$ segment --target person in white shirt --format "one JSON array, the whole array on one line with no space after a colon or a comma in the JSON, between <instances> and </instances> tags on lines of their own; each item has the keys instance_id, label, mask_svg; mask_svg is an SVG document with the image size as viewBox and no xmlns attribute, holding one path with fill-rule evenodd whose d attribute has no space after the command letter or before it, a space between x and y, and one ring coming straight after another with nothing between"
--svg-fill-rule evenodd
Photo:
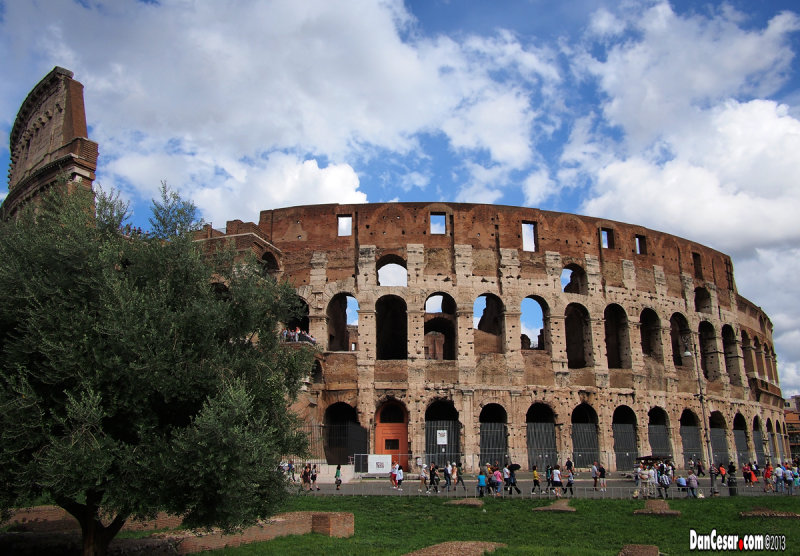
<instances>
[{"instance_id":1,"label":"person in white shirt","mask_svg":"<svg viewBox=\"0 0 800 556\"><path fill-rule=\"evenodd\" d=\"M403 490L401 487L404 475L402 465L398 464L397 466L396 473L396 478L397 490L401 491Z\"/></svg>"}]
</instances>

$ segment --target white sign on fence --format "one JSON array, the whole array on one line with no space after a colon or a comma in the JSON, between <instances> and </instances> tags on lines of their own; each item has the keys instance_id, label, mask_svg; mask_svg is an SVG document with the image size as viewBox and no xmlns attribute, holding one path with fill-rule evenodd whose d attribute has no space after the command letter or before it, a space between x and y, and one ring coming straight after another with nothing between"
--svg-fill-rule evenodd
<instances>
[{"instance_id":1,"label":"white sign on fence","mask_svg":"<svg viewBox=\"0 0 800 556\"><path fill-rule=\"evenodd\" d=\"M384 455L370 454L368 457L368 474L389 474L391 471L392 459L392 455Z\"/></svg>"},{"instance_id":2,"label":"white sign on fence","mask_svg":"<svg viewBox=\"0 0 800 556\"><path fill-rule=\"evenodd\" d=\"M447 431L446 429L444 430L437 430L437 437L436 435L437 441L437 445L447 445Z\"/></svg>"}]
</instances>

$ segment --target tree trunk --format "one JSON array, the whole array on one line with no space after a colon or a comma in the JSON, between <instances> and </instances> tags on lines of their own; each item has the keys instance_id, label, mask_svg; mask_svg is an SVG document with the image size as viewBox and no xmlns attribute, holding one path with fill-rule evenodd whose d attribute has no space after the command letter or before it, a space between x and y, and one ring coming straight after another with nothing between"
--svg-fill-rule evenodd
<instances>
[{"instance_id":1,"label":"tree trunk","mask_svg":"<svg viewBox=\"0 0 800 556\"><path fill-rule=\"evenodd\" d=\"M57 500L58 505L74 516L81 526L82 534L82 556L103 556L107 554L109 544L125 523L127 516L117 515L109 526L104 526L99 518L99 508L98 501L103 497L95 493L87 493L87 504L81 504L71 500Z\"/></svg>"}]
</instances>

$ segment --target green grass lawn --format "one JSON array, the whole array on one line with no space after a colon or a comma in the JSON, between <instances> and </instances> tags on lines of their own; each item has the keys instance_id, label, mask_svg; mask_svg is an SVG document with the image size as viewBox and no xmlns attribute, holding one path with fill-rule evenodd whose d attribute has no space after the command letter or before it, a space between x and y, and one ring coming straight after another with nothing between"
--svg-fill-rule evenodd
<instances>
[{"instance_id":1,"label":"green grass lawn","mask_svg":"<svg viewBox=\"0 0 800 556\"><path fill-rule=\"evenodd\" d=\"M627 500L573 500L570 504L578 510L573 513L532 512L533 507L549 504L547 500L487 499L483 508L445 505L446 500L424 497L297 497L290 500L284 511L348 511L355 515L355 536L348 539L335 539L315 534L285 537L266 542L215 552L227 555L274 554L330 555L371 554L401 554L445 541L470 540L501 542L509 546L493 553L499 555L517 554L616 555L625 544L654 544L665 554L689 553L689 530L694 529L700 534L709 534L715 528L720 535L777 534L786 536L786 552L800 554L800 521L775 518L764 519L740 518L739 512L761 507L777 510L800 512L800 500L795 497L744 497L695 500L681 499L670 501L671 508L682 512L681 516L633 516L633 510L645 507L643 501Z\"/></svg>"}]
</instances>

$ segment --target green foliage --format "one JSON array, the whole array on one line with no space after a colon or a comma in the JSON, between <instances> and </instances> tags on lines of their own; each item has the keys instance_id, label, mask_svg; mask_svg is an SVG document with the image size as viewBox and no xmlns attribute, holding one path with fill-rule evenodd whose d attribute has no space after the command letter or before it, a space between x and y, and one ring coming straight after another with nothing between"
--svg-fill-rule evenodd
<instances>
[{"instance_id":1,"label":"green foliage","mask_svg":"<svg viewBox=\"0 0 800 556\"><path fill-rule=\"evenodd\" d=\"M283 475L276 470L281 454L303 452L304 444L287 409L311 363L311 352L277 342L278 323L288 321L297 298L291 286L262 278L255 262L236 261L229 251L209 259L185 232L167 241L151 236L124 236L120 231L119 205L91 219L92 196L78 193L65 197L51 194L34 210L24 211L17 220L0 223L0 386L0 509L44 494L75 514L146 517L163 510L186 515L190 526L235 528L269 514L284 494ZM164 220L168 230L187 229Z\"/></svg>"},{"instance_id":2,"label":"green foliage","mask_svg":"<svg viewBox=\"0 0 800 556\"><path fill-rule=\"evenodd\" d=\"M169 188L166 182L162 180L160 190L160 200L152 199L151 216L149 220L151 228L150 233L158 238L167 239L187 235L201 227L203 222L199 215L197 207L190 201L182 199L177 192Z\"/></svg>"}]
</instances>

